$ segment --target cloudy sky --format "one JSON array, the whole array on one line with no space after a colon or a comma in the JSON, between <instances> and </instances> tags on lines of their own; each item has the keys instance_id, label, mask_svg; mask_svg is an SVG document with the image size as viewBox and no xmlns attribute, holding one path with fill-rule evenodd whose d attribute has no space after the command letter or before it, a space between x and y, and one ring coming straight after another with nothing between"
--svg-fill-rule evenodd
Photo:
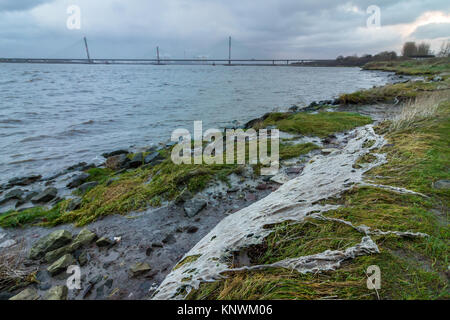
<instances>
[{"instance_id":1,"label":"cloudy sky","mask_svg":"<svg viewBox=\"0 0 450 320\"><path fill-rule=\"evenodd\" d=\"M84 53L81 40L84 35L88 38L92 58L154 58L156 45L160 47L163 56L176 58L205 56L212 58L226 58L228 36L233 36L233 58L334 58L339 55L374 53L385 50L400 51L402 42L410 40L431 42L432 49L438 50L443 40L450 39L450 0L356 0L352 1L326 0L23 0L0 0L0 57L17 57L82 58ZM66 10L72 5L79 6L81 13L81 29L67 29L69 15ZM367 28L367 19L372 15L366 9L372 5L379 6L381 28Z\"/></svg>"}]
</instances>

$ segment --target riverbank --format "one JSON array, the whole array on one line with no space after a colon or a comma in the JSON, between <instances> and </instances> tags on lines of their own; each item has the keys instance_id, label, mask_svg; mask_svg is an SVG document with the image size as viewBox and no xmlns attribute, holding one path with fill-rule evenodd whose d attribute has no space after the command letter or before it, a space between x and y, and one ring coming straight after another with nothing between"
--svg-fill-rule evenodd
<instances>
[{"instance_id":1,"label":"riverbank","mask_svg":"<svg viewBox=\"0 0 450 320\"><path fill-rule=\"evenodd\" d=\"M92 259L81 268L85 278L99 281L89 281L91 292L85 296L86 289L69 293L69 298L144 298L152 296L156 288L165 278L183 270L198 260L197 254L183 254L206 236L217 223L225 218L230 219L253 203L261 209L261 198L265 201L268 195L277 200L287 182L295 186L295 181L319 159L324 163L330 163L350 145L358 143L365 153L355 159L356 164L349 171L366 172L368 167L363 165L384 150L373 141L382 142L381 135L388 132L384 124L378 126L378 134L367 131L374 138L358 142L354 139L363 132L351 130L372 122L368 116L379 120L399 114L399 106L391 106L389 99L405 101L407 97L427 92L444 91L442 86L448 86L448 75L437 81L404 83L405 98L392 95L383 100L386 106L340 104L332 106L326 103L319 103L309 107L310 113L293 109L287 113L271 113L246 126L255 128L276 127L291 134L282 139L280 151L282 170L281 175L266 179L258 176L258 166L217 165L175 166L169 160L170 145L133 154L124 153L107 156L108 168L87 168L84 177L62 175L56 178L74 186L76 198L60 201L51 209L30 209L9 212L0 216L0 226L7 228L4 237L22 244L26 253L38 237L63 228L75 233L81 230L66 224L86 225L100 237L106 236L111 242L108 250L91 243L84 250ZM358 234L350 230L341 230L337 222L322 220L293 225L285 223L259 238L254 234L245 239L253 239L257 250L251 250L250 257L230 259L230 252L217 259L225 259L225 265L239 267L272 263L278 260L322 252L325 248L342 249L359 243ZM253 272L235 272L225 281L201 285L200 290L191 293L190 297L200 298L257 297L250 287L257 288L263 298L272 293L263 291L260 286L268 285L263 279L271 279L273 285L281 290L287 290L297 283L299 292L308 290L301 275L294 274L289 281L271 278L269 274L277 274L283 270L256 271L256 278L252 278ZM27 276L40 270L39 277L47 285L32 284L43 298L48 287L63 284L64 280L46 276L45 269L51 264L38 262L26 262L30 272L20 278L35 283L37 279ZM421 228L406 223L401 230L395 229L399 222L385 221L378 225L376 220L366 225L387 230L429 232L430 226ZM344 179L346 186L335 188L338 192L322 199L332 206L341 206L341 200L331 199L345 190L355 196L360 190ZM145 263L151 267L137 277L130 277L129 270L136 262ZM400 83L366 91L362 96L376 96L378 90L396 91ZM195 283L195 274L183 277L185 283L178 283L177 287L188 291L190 282ZM442 259L444 238L438 237L434 241ZM299 232L307 236L294 241L286 240ZM318 234L323 243L316 246L311 242ZM359 108L365 116L341 111L355 111L351 108ZM382 191L374 187L368 187L377 198ZM249 287L230 288L227 281ZM347 240L333 240L335 231ZM336 173L344 178L346 172L336 167ZM5 291L16 293L21 289L8 287ZM355 203L345 192L342 198ZM35 223L46 227L26 227ZM318 189L313 185L312 190L322 196ZM254 254L267 257L255 260ZM377 244L381 238L377 236L372 238ZM78 207L73 210L72 204L75 200ZM414 198L404 206L419 200ZM439 264L441 274L444 259ZM240 248L235 246L233 257ZM361 221L356 219L352 222L359 225ZM339 216L344 220L351 220L346 216ZM223 238L234 234L223 233ZM116 216L117 213L128 214L132 215ZM24 226L27 229L10 229ZM223 295L224 290L233 296ZM361 201L366 195L356 197ZM310 298L324 297L319 294ZM349 100L340 96L340 101ZM169 274L181 259L180 264ZM274 285L283 282L286 286ZM410 187L407 182L402 187ZM74 256L81 255L79 250ZM381 111L388 108L390 112ZM394 207L396 213L400 208Z\"/></svg>"},{"instance_id":2,"label":"riverbank","mask_svg":"<svg viewBox=\"0 0 450 320\"><path fill-rule=\"evenodd\" d=\"M448 224L449 190L449 160L450 104L448 67L438 77L425 81L392 85L343 96L341 101L348 101L349 96L365 97L352 103L367 103L392 99L398 103L405 102L407 97L414 98L414 102L405 104L401 113L374 127L376 133L384 136L386 141L367 152L353 163L354 170L367 169L361 181L338 191L332 196L324 192L319 202L318 214L297 215L294 219L268 226L272 231L262 240L243 248L238 248L235 257L247 256L246 263L242 265L239 259L231 260L223 270L224 279L213 282L200 282L199 288L190 292L187 297L193 299L448 299L449 268L448 264L449 232ZM379 266L381 273L381 287L377 290L369 290L366 284L368 266ZM368 235L375 245L362 252L355 251ZM314 202L303 208L297 205L299 211L313 211ZM166 293L171 284L166 283L161 289ZM307 182L299 178L298 185ZM392 104L384 104L385 108L391 108ZM393 94L386 96L385 92L402 94ZM354 253L349 256L344 255L350 251ZM326 261L325 266L317 263ZM343 106L347 111L351 106Z\"/></svg>"}]
</instances>

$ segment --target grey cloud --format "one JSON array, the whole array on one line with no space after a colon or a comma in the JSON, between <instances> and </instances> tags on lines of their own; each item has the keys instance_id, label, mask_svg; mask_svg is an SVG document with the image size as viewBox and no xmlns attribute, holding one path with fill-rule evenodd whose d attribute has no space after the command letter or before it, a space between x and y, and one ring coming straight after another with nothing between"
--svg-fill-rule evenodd
<instances>
[{"instance_id":1,"label":"grey cloud","mask_svg":"<svg viewBox=\"0 0 450 320\"><path fill-rule=\"evenodd\" d=\"M54 1L52 0L0 0L0 12L3 11L22 11L31 9L35 7L44 3L48 3Z\"/></svg>"},{"instance_id":2,"label":"grey cloud","mask_svg":"<svg viewBox=\"0 0 450 320\"><path fill-rule=\"evenodd\" d=\"M450 23L434 23L430 24L418 27L415 31L411 36L415 38L416 39L427 39L446 38L446 37L450 38Z\"/></svg>"}]
</instances>

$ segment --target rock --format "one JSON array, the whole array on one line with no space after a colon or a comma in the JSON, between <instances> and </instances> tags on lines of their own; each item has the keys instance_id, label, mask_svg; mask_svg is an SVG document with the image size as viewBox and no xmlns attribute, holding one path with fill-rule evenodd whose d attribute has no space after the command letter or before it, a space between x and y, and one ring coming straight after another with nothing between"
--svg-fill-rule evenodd
<instances>
[{"instance_id":1,"label":"rock","mask_svg":"<svg viewBox=\"0 0 450 320\"><path fill-rule=\"evenodd\" d=\"M105 163L105 166L110 169L115 171L123 168L127 167L130 160L127 156L126 154L119 154L121 155L117 155L109 157L108 157Z\"/></svg>"},{"instance_id":2,"label":"rock","mask_svg":"<svg viewBox=\"0 0 450 320\"><path fill-rule=\"evenodd\" d=\"M38 259L44 256L46 253L62 247L71 242L72 238L71 233L65 230L59 230L55 231L40 239L34 244L30 250L30 256L29 254L30 259Z\"/></svg>"},{"instance_id":3,"label":"rock","mask_svg":"<svg viewBox=\"0 0 450 320\"><path fill-rule=\"evenodd\" d=\"M17 200L21 201L24 193L24 191L20 189L16 189L7 193L1 201L0 199L0 205L5 203L11 200Z\"/></svg>"},{"instance_id":4,"label":"rock","mask_svg":"<svg viewBox=\"0 0 450 320\"><path fill-rule=\"evenodd\" d=\"M66 254L60 258L47 268L47 271L53 276L54 276L62 272L67 269L70 265L73 265L77 263L71 254Z\"/></svg>"},{"instance_id":5,"label":"rock","mask_svg":"<svg viewBox=\"0 0 450 320\"><path fill-rule=\"evenodd\" d=\"M192 198L193 196L191 192L189 190L185 189L176 197L175 202L176 204L180 204L185 202Z\"/></svg>"},{"instance_id":6,"label":"rock","mask_svg":"<svg viewBox=\"0 0 450 320\"><path fill-rule=\"evenodd\" d=\"M284 173L279 173L271 178L270 180L274 182L279 184L283 184L290 180L290 178Z\"/></svg>"},{"instance_id":7,"label":"rock","mask_svg":"<svg viewBox=\"0 0 450 320\"><path fill-rule=\"evenodd\" d=\"M241 189L237 186L233 186L235 187L230 187L227 191L227 193L234 193L240 190Z\"/></svg>"},{"instance_id":8,"label":"rock","mask_svg":"<svg viewBox=\"0 0 450 320\"><path fill-rule=\"evenodd\" d=\"M26 196L19 200L17 202L15 206L16 208L21 206L22 205L30 201L31 201L32 198L39 194L39 193L35 191L30 191L32 192L27 193Z\"/></svg>"},{"instance_id":9,"label":"rock","mask_svg":"<svg viewBox=\"0 0 450 320\"><path fill-rule=\"evenodd\" d=\"M94 182L88 182L81 185L78 189L81 193L85 193L91 189L95 187L99 184L97 181L92 181Z\"/></svg>"},{"instance_id":10,"label":"rock","mask_svg":"<svg viewBox=\"0 0 450 320\"><path fill-rule=\"evenodd\" d=\"M256 187L257 190L267 190L269 187L269 185L264 183L260 183L262 184L258 184Z\"/></svg>"},{"instance_id":11,"label":"rock","mask_svg":"<svg viewBox=\"0 0 450 320\"><path fill-rule=\"evenodd\" d=\"M297 112L299 109L300 108L296 105L292 105L288 110L290 111L288 112Z\"/></svg>"},{"instance_id":12,"label":"rock","mask_svg":"<svg viewBox=\"0 0 450 320\"><path fill-rule=\"evenodd\" d=\"M82 266L86 265L89 261L89 256L87 252L85 251L83 251L78 257L78 261L80 266Z\"/></svg>"},{"instance_id":13,"label":"rock","mask_svg":"<svg viewBox=\"0 0 450 320\"><path fill-rule=\"evenodd\" d=\"M45 255L44 259L47 263L51 263L55 261L66 254L72 253L78 249L82 245L79 243L74 242L74 243L65 246L48 252Z\"/></svg>"},{"instance_id":14,"label":"rock","mask_svg":"<svg viewBox=\"0 0 450 320\"><path fill-rule=\"evenodd\" d=\"M112 152L108 153L104 153L101 155L105 158L108 158L114 156L125 154L125 155L129 153L127 150L119 149L121 150L116 150Z\"/></svg>"},{"instance_id":15,"label":"rock","mask_svg":"<svg viewBox=\"0 0 450 320\"><path fill-rule=\"evenodd\" d=\"M433 187L436 189L450 189L450 180L440 180L433 183Z\"/></svg>"},{"instance_id":16,"label":"rock","mask_svg":"<svg viewBox=\"0 0 450 320\"><path fill-rule=\"evenodd\" d=\"M90 175L87 173L81 173L73 178L70 183L67 184L67 187L70 188L76 188L83 184L89 177Z\"/></svg>"},{"instance_id":17,"label":"rock","mask_svg":"<svg viewBox=\"0 0 450 320\"><path fill-rule=\"evenodd\" d=\"M81 230L79 234L75 237L74 242L80 244L80 247L89 244L97 238L97 235L86 228L85 228Z\"/></svg>"},{"instance_id":18,"label":"rock","mask_svg":"<svg viewBox=\"0 0 450 320\"><path fill-rule=\"evenodd\" d=\"M154 248L162 248L163 246L163 244L158 242L154 243L153 242L151 246Z\"/></svg>"},{"instance_id":19,"label":"rock","mask_svg":"<svg viewBox=\"0 0 450 320\"><path fill-rule=\"evenodd\" d=\"M146 263L139 262L135 264L129 269L130 273L131 276L134 277L141 275L151 270L151 267Z\"/></svg>"},{"instance_id":20,"label":"rock","mask_svg":"<svg viewBox=\"0 0 450 320\"><path fill-rule=\"evenodd\" d=\"M40 175L30 175L32 176L14 178L8 181L8 185L12 187L15 186L26 186L31 184L37 181L43 177Z\"/></svg>"},{"instance_id":21,"label":"rock","mask_svg":"<svg viewBox=\"0 0 450 320\"><path fill-rule=\"evenodd\" d=\"M14 240L12 239L10 239L5 241L1 243L0 244L0 248L8 248L15 245L17 242Z\"/></svg>"},{"instance_id":22,"label":"rock","mask_svg":"<svg viewBox=\"0 0 450 320\"><path fill-rule=\"evenodd\" d=\"M198 227L194 226L189 226L186 228L186 232L192 234L192 233L196 233L198 231Z\"/></svg>"},{"instance_id":23,"label":"rock","mask_svg":"<svg viewBox=\"0 0 450 320\"><path fill-rule=\"evenodd\" d=\"M161 241L165 244L172 244L176 242L176 241L175 237L171 234L169 234Z\"/></svg>"},{"instance_id":24,"label":"rock","mask_svg":"<svg viewBox=\"0 0 450 320\"><path fill-rule=\"evenodd\" d=\"M55 286L50 289L47 293L45 297L45 300L67 300L68 290L67 286L63 285L59 286Z\"/></svg>"},{"instance_id":25,"label":"rock","mask_svg":"<svg viewBox=\"0 0 450 320\"><path fill-rule=\"evenodd\" d=\"M339 149L333 148L325 148L321 150L321 151L323 155L327 155L337 151L339 151Z\"/></svg>"},{"instance_id":26,"label":"rock","mask_svg":"<svg viewBox=\"0 0 450 320\"><path fill-rule=\"evenodd\" d=\"M99 247L104 247L113 245L115 242L111 240L110 239L105 237L102 237L96 241L96 245Z\"/></svg>"},{"instance_id":27,"label":"rock","mask_svg":"<svg viewBox=\"0 0 450 320\"><path fill-rule=\"evenodd\" d=\"M82 202L81 198L73 198L69 203L67 207L67 211L74 211L80 208Z\"/></svg>"},{"instance_id":28,"label":"rock","mask_svg":"<svg viewBox=\"0 0 450 320\"><path fill-rule=\"evenodd\" d=\"M129 163L130 167L132 168L136 168L142 165L144 160L143 154L141 151L140 153L136 153Z\"/></svg>"},{"instance_id":29,"label":"rock","mask_svg":"<svg viewBox=\"0 0 450 320\"><path fill-rule=\"evenodd\" d=\"M286 169L286 173L289 174L298 174L302 172L303 171L303 167L290 167Z\"/></svg>"},{"instance_id":30,"label":"rock","mask_svg":"<svg viewBox=\"0 0 450 320\"><path fill-rule=\"evenodd\" d=\"M38 294L36 289L30 288L28 288L22 291L18 294L10 298L9 300L37 300L41 297Z\"/></svg>"},{"instance_id":31,"label":"rock","mask_svg":"<svg viewBox=\"0 0 450 320\"><path fill-rule=\"evenodd\" d=\"M207 206L207 202L203 200L195 199L191 199L185 203L184 208L185 214L189 217L193 217L196 215Z\"/></svg>"},{"instance_id":32,"label":"rock","mask_svg":"<svg viewBox=\"0 0 450 320\"><path fill-rule=\"evenodd\" d=\"M162 159L162 158L159 152L155 152L148 154L144 159L144 163L147 164L153 163L153 162L157 160Z\"/></svg>"},{"instance_id":33,"label":"rock","mask_svg":"<svg viewBox=\"0 0 450 320\"><path fill-rule=\"evenodd\" d=\"M57 189L52 187L46 189L45 190L32 198L31 201L33 203L47 203L52 200L57 196Z\"/></svg>"}]
</instances>

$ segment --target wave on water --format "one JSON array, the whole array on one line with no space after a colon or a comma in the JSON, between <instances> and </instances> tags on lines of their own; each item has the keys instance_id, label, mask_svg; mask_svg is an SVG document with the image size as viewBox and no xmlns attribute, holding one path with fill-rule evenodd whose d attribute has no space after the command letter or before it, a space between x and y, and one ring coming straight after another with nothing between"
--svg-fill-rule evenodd
<instances>
[{"instance_id":1,"label":"wave on water","mask_svg":"<svg viewBox=\"0 0 450 320\"><path fill-rule=\"evenodd\" d=\"M4 120L0 120L0 124L14 124L23 123L23 121L18 119L6 119Z\"/></svg>"}]
</instances>

